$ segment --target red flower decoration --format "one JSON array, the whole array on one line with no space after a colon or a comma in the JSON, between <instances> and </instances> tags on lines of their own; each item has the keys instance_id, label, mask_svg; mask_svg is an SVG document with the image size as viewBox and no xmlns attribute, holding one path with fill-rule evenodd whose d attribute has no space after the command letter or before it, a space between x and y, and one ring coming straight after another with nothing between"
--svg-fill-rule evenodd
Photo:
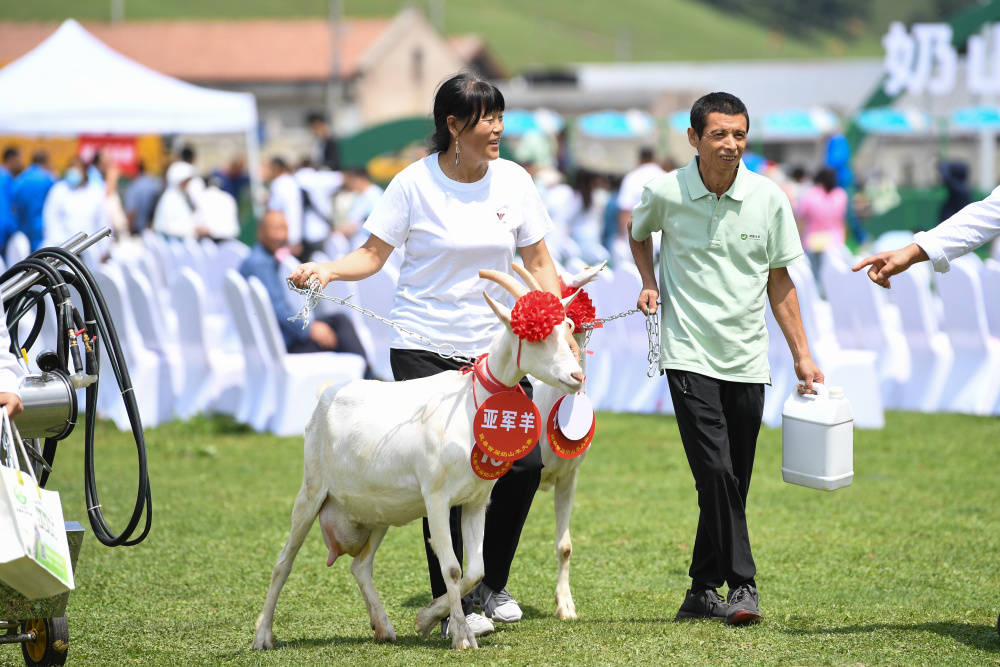
<instances>
[{"instance_id":1,"label":"red flower decoration","mask_svg":"<svg viewBox=\"0 0 1000 667\"><path fill-rule=\"evenodd\" d=\"M511 312L511 326L513 331L519 338L531 342L538 342L546 338L552 331L555 326L565 320L566 313L559 299L550 293L542 291L532 291L519 298Z\"/></svg>"},{"instance_id":2,"label":"red flower decoration","mask_svg":"<svg viewBox=\"0 0 1000 667\"><path fill-rule=\"evenodd\" d=\"M581 289L579 294L570 304L566 310L566 316L572 320L575 328L575 332L583 332L582 325L595 322L596 316L596 310L587 292ZM560 284L562 288L562 299L570 296L576 292L574 288L565 286L560 278Z\"/></svg>"}]
</instances>

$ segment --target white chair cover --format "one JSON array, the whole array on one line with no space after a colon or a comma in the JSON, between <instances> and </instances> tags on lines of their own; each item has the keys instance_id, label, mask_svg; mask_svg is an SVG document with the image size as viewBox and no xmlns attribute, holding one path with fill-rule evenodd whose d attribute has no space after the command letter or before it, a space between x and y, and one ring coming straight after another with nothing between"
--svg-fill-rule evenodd
<instances>
[{"instance_id":1,"label":"white chair cover","mask_svg":"<svg viewBox=\"0 0 1000 667\"><path fill-rule=\"evenodd\" d=\"M172 284L173 301L177 304L178 330L178 341L182 349L184 364L184 388L177 402L176 414L184 420L195 414L211 410L235 416L238 410L245 380L245 361L242 354L228 351L219 346L213 346L206 322L206 296L204 284L200 276L188 267L181 267Z\"/></svg>"},{"instance_id":2,"label":"white chair cover","mask_svg":"<svg viewBox=\"0 0 1000 667\"><path fill-rule=\"evenodd\" d=\"M318 402L318 394L321 387L330 384L341 384L362 378L366 366L364 358L358 355L332 352L293 354L287 352L273 308L265 286L255 277L251 276L248 282L252 306L258 315L268 348L276 362L276 397L275 410L269 425L269 430L279 436L301 435Z\"/></svg>"},{"instance_id":3,"label":"white chair cover","mask_svg":"<svg viewBox=\"0 0 1000 667\"><path fill-rule=\"evenodd\" d=\"M255 431L265 431L275 407L275 361L269 352L256 310L251 307L249 288L242 275L231 269L224 276L223 289L227 305L240 338L244 356L246 377L254 380L246 383L236 417L239 422L249 424Z\"/></svg>"}]
</instances>

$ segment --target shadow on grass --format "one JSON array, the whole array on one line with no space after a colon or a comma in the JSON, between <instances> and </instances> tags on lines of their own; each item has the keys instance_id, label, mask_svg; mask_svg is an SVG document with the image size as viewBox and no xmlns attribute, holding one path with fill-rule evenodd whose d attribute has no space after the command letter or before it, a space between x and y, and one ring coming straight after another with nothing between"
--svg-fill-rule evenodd
<instances>
[{"instance_id":1,"label":"shadow on grass","mask_svg":"<svg viewBox=\"0 0 1000 667\"><path fill-rule=\"evenodd\" d=\"M792 635L806 635L839 634L844 635L863 634L887 630L892 631L931 632L954 640L967 646L991 653L1000 654L1000 642L997 635L997 628L991 625L983 625L967 623L940 622L909 624L873 624L849 626L834 628L800 629L783 629L782 632Z\"/></svg>"}]
</instances>

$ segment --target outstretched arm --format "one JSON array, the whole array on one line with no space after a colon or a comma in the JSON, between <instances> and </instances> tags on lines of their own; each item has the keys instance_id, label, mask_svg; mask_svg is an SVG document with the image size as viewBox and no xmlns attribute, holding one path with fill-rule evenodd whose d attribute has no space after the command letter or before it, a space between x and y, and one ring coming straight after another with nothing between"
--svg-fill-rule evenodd
<instances>
[{"instance_id":1,"label":"outstretched arm","mask_svg":"<svg viewBox=\"0 0 1000 667\"><path fill-rule=\"evenodd\" d=\"M875 283L885 288L891 288L890 277L906 270L914 264L929 259L925 251L916 243L912 243L906 247L890 251L885 251L862 260L851 269L856 272L866 267L870 267L867 272L870 279Z\"/></svg>"},{"instance_id":2,"label":"outstretched arm","mask_svg":"<svg viewBox=\"0 0 1000 667\"><path fill-rule=\"evenodd\" d=\"M812 360L802 322L795 286L785 267L769 270L767 292L773 314L786 340L793 358L795 372L798 379L804 381L805 387L800 389L800 393L816 393L812 388L813 382L823 383L825 378L822 372Z\"/></svg>"},{"instance_id":3,"label":"outstretched arm","mask_svg":"<svg viewBox=\"0 0 1000 667\"><path fill-rule=\"evenodd\" d=\"M302 264L292 271L289 277L298 287L306 287L314 277L319 279L322 289L331 281L358 281L373 275L381 270L394 248L388 243L373 234L369 238L364 245L339 259L323 263L310 262Z\"/></svg>"}]
</instances>

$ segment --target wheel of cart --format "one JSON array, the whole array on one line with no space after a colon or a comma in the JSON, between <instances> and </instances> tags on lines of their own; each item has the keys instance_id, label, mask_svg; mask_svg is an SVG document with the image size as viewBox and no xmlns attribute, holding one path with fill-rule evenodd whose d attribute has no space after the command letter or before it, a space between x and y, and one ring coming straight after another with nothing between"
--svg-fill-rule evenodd
<instances>
[{"instance_id":1,"label":"wheel of cart","mask_svg":"<svg viewBox=\"0 0 1000 667\"><path fill-rule=\"evenodd\" d=\"M22 651L25 663L30 667L51 667L65 665L69 643L68 624L65 616L57 618L48 618L30 619L23 622L21 631L25 634L34 634L34 641L27 641L22 644Z\"/></svg>"}]
</instances>

